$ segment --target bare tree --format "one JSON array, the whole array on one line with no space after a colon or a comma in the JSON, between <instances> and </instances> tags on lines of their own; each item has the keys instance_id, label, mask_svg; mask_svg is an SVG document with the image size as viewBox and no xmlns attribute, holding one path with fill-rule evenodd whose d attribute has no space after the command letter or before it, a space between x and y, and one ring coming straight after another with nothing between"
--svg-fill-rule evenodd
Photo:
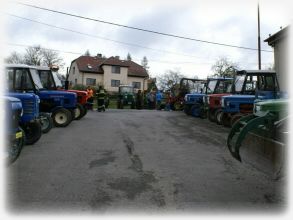
<instances>
[{"instance_id":1,"label":"bare tree","mask_svg":"<svg viewBox=\"0 0 293 220\"><path fill-rule=\"evenodd\" d=\"M24 63L24 59L23 55L14 51L15 52L12 52L10 56L6 58L5 59L5 63L16 64L24 64L25 62Z\"/></svg>"},{"instance_id":2,"label":"bare tree","mask_svg":"<svg viewBox=\"0 0 293 220\"><path fill-rule=\"evenodd\" d=\"M234 63L231 61L226 57L220 57L216 62L211 68L214 73L214 76L225 77L232 77L237 69L239 68L237 63Z\"/></svg>"},{"instance_id":3,"label":"bare tree","mask_svg":"<svg viewBox=\"0 0 293 220\"><path fill-rule=\"evenodd\" d=\"M32 47L28 47L26 50L26 53L24 55L24 60L25 64L29 65L33 65L37 66L41 65L42 61L42 50L40 45Z\"/></svg>"},{"instance_id":4,"label":"bare tree","mask_svg":"<svg viewBox=\"0 0 293 220\"><path fill-rule=\"evenodd\" d=\"M64 63L63 58L60 57L58 52L50 50L45 49L41 49L41 52L42 60L41 64L47 66L57 65L60 67L58 68L63 68L65 64Z\"/></svg>"},{"instance_id":5,"label":"bare tree","mask_svg":"<svg viewBox=\"0 0 293 220\"><path fill-rule=\"evenodd\" d=\"M186 77L182 74L181 74L179 70L168 70L161 76L157 77L157 83L160 89L165 90L170 90L172 91L178 87L180 82L181 78Z\"/></svg>"}]
</instances>

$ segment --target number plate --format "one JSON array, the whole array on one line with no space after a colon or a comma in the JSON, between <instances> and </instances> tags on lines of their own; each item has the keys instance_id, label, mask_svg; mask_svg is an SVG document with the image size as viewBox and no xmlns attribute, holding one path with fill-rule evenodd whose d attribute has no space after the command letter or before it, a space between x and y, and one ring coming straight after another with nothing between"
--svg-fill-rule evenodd
<instances>
[{"instance_id":1,"label":"number plate","mask_svg":"<svg viewBox=\"0 0 293 220\"><path fill-rule=\"evenodd\" d=\"M23 132L17 132L16 135L16 139L21 138L23 136L22 133Z\"/></svg>"}]
</instances>

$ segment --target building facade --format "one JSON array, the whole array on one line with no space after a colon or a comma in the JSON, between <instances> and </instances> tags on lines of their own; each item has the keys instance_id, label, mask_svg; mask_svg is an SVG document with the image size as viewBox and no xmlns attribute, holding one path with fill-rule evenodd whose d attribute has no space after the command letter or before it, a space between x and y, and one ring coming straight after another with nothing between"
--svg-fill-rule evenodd
<instances>
[{"instance_id":1,"label":"building facade","mask_svg":"<svg viewBox=\"0 0 293 220\"><path fill-rule=\"evenodd\" d=\"M140 65L132 61L120 60L120 57L114 57L104 58L99 54L96 56L82 56L72 61L70 66L68 78L70 85L74 86L78 84L88 86L103 86L107 91L112 92L118 92L119 85L132 85L137 90L147 90L147 80L149 76L146 70Z\"/></svg>"},{"instance_id":2,"label":"building facade","mask_svg":"<svg viewBox=\"0 0 293 220\"><path fill-rule=\"evenodd\" d=\"M289 27L286 27L268 38L264 41L274 48L274 64L280 86L280 90L289 92L289 83L288 85L289 77L289 31Z\"/></svg>"}]
</instances>

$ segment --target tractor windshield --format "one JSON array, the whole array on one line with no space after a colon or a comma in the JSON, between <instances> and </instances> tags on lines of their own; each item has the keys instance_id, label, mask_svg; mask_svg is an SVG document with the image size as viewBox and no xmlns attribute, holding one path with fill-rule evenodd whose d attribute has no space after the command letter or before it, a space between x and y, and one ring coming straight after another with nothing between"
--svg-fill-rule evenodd
<instances>
[{"instance_id":1,"label":"tractor windshield","mask_svg":"<svg viewBox=\"0 0 293 220\"><path fill-rule=\"evenodd\" d=\"M202 93L203 89L204 91L204 86L205 84L201 82L197 82L193 84L190 86L190 93Z\"/></svg>"},{"instance_id":2,"label":"tractor windshield","mask_svg":"<svg viewBox=\"0 0 293 220\"><path fill-rule=\"evenodd\" d=\"M236 76L236 77L234 85L235 83L235 91L237 92L241 92L244 84L245 79L245 75L240 75Z\"/></svg>"},{"instance_id":3,"label":"tractor windshield","mask_svg":"<svg viewBox=\"0 0 293 220\"><path fill-rule=\"evenodd\" d=\"M40 78L41 81L44 88L50 90L55 89L54 81L50 73L50 70L38 70Z\"/></svg>"},{"instance_id":4,"label":"tractor windshield","mask_svg":"<svg viewBox=\"0 0 293 220\"><path fill-rule=\"evenodd\" d=\"M43 86L39 76L36 69L30 69L31 76L34 84L37 89L43 89Z\"/></svg>"},{"instance_id":5,"label":"tractor windshield","mask_svg":"<svg viewBox=\"0 0 293 220\"><path fill-rule=\"evenodd\" d=\"M215 90L217 84L217 80L211 80L208 82L207 89L207 94L213 94Z\"/></svg>"},{"instance_id":6,"label":"tractor windshield","mask_svg":"<svg viewBox=\"0 0 293 220\"><path fill-rule=\"evenodd\" d=\"M55 84L57 88L62 88L62 84L60 79L59 78L57 74L57 72L53 72L52 70L53 79L54 77Z\"/></svg>"},{"instance_id":7,"label":"tractor windshield","mask_svg":"<svg viewBox=\"0 0 293 220\"><path fill-rule=\"evenodd\" d=\"M133 93L133 87L120 87L120 92L123 93Z\"/></svg>"}]
</instances>

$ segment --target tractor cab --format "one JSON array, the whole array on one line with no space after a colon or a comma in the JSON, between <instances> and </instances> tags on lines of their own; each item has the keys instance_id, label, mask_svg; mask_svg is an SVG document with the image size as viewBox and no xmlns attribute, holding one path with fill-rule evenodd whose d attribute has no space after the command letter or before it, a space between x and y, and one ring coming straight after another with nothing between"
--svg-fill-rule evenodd
<instances>
[{"instance_id":1,"label":"tractor cab","mask_svg":"<svg viewBox=\"0 0 293 220\"><path fill-rule=\"evenodd\" d=\"M216 116L217 122L226 126L230 126L237 120L241 117L252 112L255 100L274 99L280 97L279 87L275 71L254 70L251 71L247 70L243 70L241 71L237 71L232 87L232 91L233 95L226 96L222 96L221 101L221 109Z\"/></svg>"},{"instance_id":2,"label":"tractor cab","mask_svg":"<svg viewBox=\"0 0 293 220\"><path fill-rule=\"evenodd\" d=\"M126 104L126 106L129 105L133 110L135 107L135 100L134 87L130 85L121 85L120 84L118 93L117 108L119 109L123 109Z\"/></svg>"},{"instance_id":3,"label":"tractor cab","mask_svg":"<svg viewBox=\"0 0 293 220\"><path fill-rule=\"evenodd\" d=\"M41 82L43 86L46 90L55 90L60 91L64 93L68 92L77 94L77 101L76 108L74 112L74 119L79 119L86 115L87 111L86 105L87 103L87 93L86 91L72 90L63 90L64 86L63 86L62 82L57 74L58 68L54 66L53 65L50 69L49 67L38 66L36 68L38 72Z\"/></svg>"},{"instance_id":4,"label":"tractor cab","mask_svg":"<svg viewBox=\"0 0 293 220\"><path fill-rule=\"evenodd\" d=\"M40 100L40 112L43 112L52 114L52 118L55 126L62 127L67 126L72 120L72 116L74 115L74 111L76 107L76 94L67 92L46 90L43 86L37 70L36 68L31 66L25 65L7 65L6 68L10 91L14 92L29 93L33 93L39 96Z\"/></svg>"},{"instance_id":5,"label":"tractor cab","mask_svg":"<svg viewBox=\"0 0 293 220\"><path fill-rule=\"evenodd\" d=\"M218 78L208 78L204 85L203 89L202 89L201 93L187 94L186 93L185 100L185 111L188 115L192 115L192 116L204 118L206 115L206 107L207 99L208 95L213 94L222 93L225 91L228 84L226 82L233 80L231 79L233 78L220 77Z\"/></svg>"}]
</instances>

